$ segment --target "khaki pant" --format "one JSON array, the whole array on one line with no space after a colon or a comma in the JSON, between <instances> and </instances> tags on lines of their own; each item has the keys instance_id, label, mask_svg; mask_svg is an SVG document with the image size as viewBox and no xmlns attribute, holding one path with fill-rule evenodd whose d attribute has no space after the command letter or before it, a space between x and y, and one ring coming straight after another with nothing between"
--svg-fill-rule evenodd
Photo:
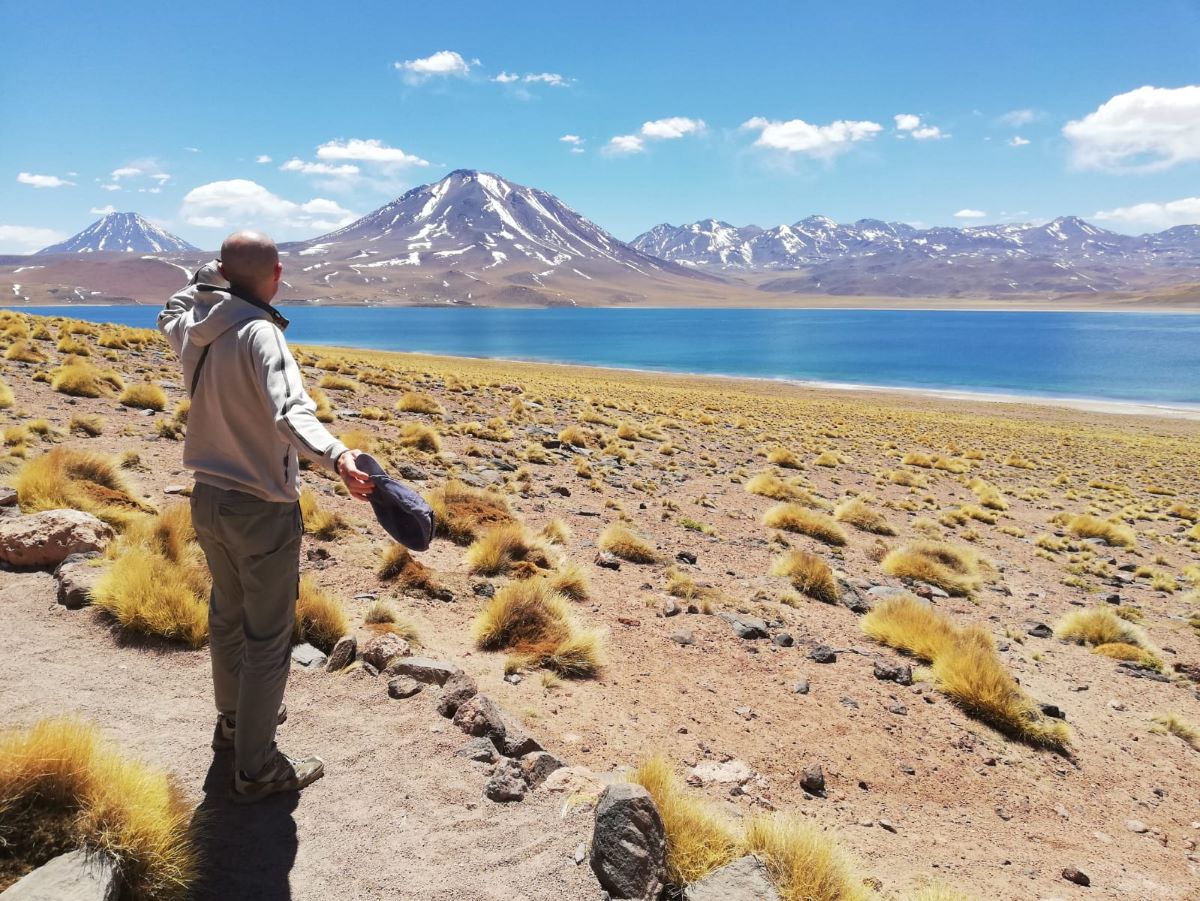
<instances>
[{"instance_id":1,"label":"khaki pant","mask_svg":"<svg viewBox=\"0 0 1200 901\"><path fill-rule=\"evenodd\" d=\"M277 716L287 682L298 589L302 521L298 503L267 502L245 493L196 483L191 500L193 521L199 543L206 556L213 582L209 611L210 649L217 711L236 720L235 758L238 769L248 776L256 776L269 761L274 747Z\"/></svg>"}]
</instances>

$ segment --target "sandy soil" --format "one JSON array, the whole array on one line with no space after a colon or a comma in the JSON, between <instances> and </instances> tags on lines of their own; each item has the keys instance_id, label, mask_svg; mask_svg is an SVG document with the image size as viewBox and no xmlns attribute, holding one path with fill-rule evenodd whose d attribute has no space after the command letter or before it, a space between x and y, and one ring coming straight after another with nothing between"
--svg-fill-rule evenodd
<instances>
[{"instance_id":1,"label":"sandy soil","mask_svg":"<svg viewBox=\"0 0 1200 901\"><path fill-rule=\"evenodd\" d=\"M737 758L759 775L738 795L717 784L698 789L734 818L765 808L796 812L832 829L889 897L937 878L981 898L1188 898L1200 896L1199 753L1174 736L1150 733L1151 716L1169 710L1200 721L1194 684L1141 680L1082 647L1025 635L1031 622L1049 623L1116 590L1085 565L1088 547L1038 555L1032 539L1055 532L1047 520L1059 511L1127 511L1139 534L1137 549L1097 548L1094 555L1182 576L1200 546L1181 535L1190 524L1161 513L1174 502L1198 506L1197 422L1023 405L970 402L910 395L821 391L782 384L346 351L348 372L383 372L443 403L444 416L397 414L394 423L360 419L363 407L391 409L400 392L359 382L354 392L331 391L339 432L351 428L385 440L388 456L429 470L428 489L453 473L500 487L531 528L560 517L574 532L565 554L588 570L592 598L579 606L584 623L608 628L608 665L599 679L549 687L533 672L515 686L503 681L502 657L473 649L469 628L479 607L460 547L440 540L422 559L455 594L450 604L413 594L396 598L432 652L456 661L553 751L599 772L630 765L657 750L684 771L700 761ZM413 702L388 701L381 685L302 673L289 688L288 746L325 754L331 773L291 811L299 847L290 879L296 896L376 897L385 886L413 898L590 898L591 876L568 859L586 831L586 818L561 825L552 806L538 800L500 810L481 798L483 775L448 754L460 738L438 718L426 693ZM780 545L760 519L773 501L745 492L743 478L766 469L801 478L822 499L869 491L900 536L884 539L853 530L844 550L791 534L782 540L823 555L856 586L897 585L878 565L878 544L896 545L921 534L914 523L976 500L965 484L976 474L1001 488L1011 506L995 524L945 525L944 540L977 546L1003 570L976 598L937 601L957 621L982 623L997 638L1004 662L1036 700L1061 706L1074 733L1070 758L1028 748L974 721L924 682L907 688L874 679L872 661L897 656L866 639L849 609L810 602L794 609L773 601L783 583L767 573ZM176 770L197 798L210 760L206 654L121 647L90 614L57 610L47 576L0 574L7 628L1 646L0 718L17 724L60 710L82 710L135 750ZM59 425L79 412L103 412L110 424L102 437L68 442L113 453L136 446L142 457L134 476L153 502L166 503L163 487L186 483L179 442L154 438L154 420L106 399L71 401L28 377L38 367L9 364L3 374L18 396L7 422L40 415ZM670 560L686 549L699 557L688 573L721 593L720 607L780 620L797 641L793 649L740 639L715 615L663 616L667 563L606 570L592 564L598 532L622 514ZM393 594L373 575L383 537L365 509L334 493L331 481L309 472L304 482L358 527L337 542L305 541L329 552L329 560L305 563L360 622L366 606L356 593ZM1195 604L1184 592L1156 592L1141 577L1119 591L1171 663L1200 663L1200 635L1186 623ZM609 433L622 420L661 429L676 451L664 455L660 439L631 442L631 459L619 464L595 446L543 465L519 459L540 426L553 433L573 423ZM438 458L393 446L397 425L413 419L433 423L444 439ZM900 464L908 450L962 456L967 449L982 453L964 476ZM117 364L177 384L169 355L154 351ZM806 801L797 776L812 762L825 767L830 797ZM515 434L509 442L470 437L462 427L498 416ZM768 467L764 452L782 445L798 452L802 470ZM813 664L806 653L819 642L841 650L835 665ZM340 352L315 348L301 355L312 383L325 373L312 365ZM925 481L920 489L895 485L884 474L909 469ZM1059 877L1067 865L1086 871L1093 885L1085 891ZM834 468L812 463L827 448L842 456ZM683 525L685 516L716 530L710 538ZM1004 465L1014 451L1033 461L1031 469ZM513 481L507 466L529 468L529 483ZM576 475L578 457L589 460L594 478ZM670 637L685 628L695 643L683 648ZM538 406L514 415L513 397ZM806 696L791 690L800 678L812 683ZM610 424L579 423L589 410Z\"/></svg>"}]
</instances>

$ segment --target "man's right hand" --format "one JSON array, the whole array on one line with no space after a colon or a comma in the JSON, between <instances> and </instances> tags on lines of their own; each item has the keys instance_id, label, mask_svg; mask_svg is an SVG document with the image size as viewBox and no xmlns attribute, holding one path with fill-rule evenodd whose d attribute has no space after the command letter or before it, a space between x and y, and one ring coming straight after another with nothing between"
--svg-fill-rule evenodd
<instances>
[{"instance_id":1,"label":"man's right hand","mask_svg":"<svg viewBox=\"0 0 1200 901\"><path fill-rule=\"evenodd\" d=\"M351 495L360 500L367 501L374 488L374 483L371 476L359 469L356 462L358 457L364 452L360 450L347 450L337 460L336 469Z\"/></svg>"}]
</instances>

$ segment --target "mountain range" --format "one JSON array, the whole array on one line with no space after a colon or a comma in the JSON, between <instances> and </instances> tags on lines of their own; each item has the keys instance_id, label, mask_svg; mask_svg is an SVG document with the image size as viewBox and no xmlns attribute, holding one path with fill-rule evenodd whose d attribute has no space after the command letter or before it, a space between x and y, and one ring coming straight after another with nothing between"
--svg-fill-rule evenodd
<instances>
[{"instance_id":1,"label":"mountain range","mask_svg":"<svg viewBox=\"0 0 1200 901\"><path fill-rule=\"evenodd\" d=\"M1069 302L1100 297L1115 301L1157 300L1175 305L1200 305L1200 226L1182 226L1137 238L1104 230L1073 216L1043 224L928 228L868 219L845 225L819 215L776 227L736 226L712 218L681 226L661 224L624 243L550 194L482 171L459 169L433 183L417 187L345 227L311 239L280 245L286 268L281 301L306 303L516 305L781 305L811 303L816 298L928 298L983 302L997 298ZM177 288L181 274L211 256L133 213L110 213L68 240L28 257L0 257L0 292L18 303L157 302Z\"/></svg>"}]
</instances>

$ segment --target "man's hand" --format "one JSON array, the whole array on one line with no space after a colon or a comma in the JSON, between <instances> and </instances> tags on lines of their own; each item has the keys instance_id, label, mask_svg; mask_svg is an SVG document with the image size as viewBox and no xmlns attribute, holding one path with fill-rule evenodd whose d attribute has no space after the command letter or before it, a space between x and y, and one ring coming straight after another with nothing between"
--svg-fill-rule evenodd
<instances>
[{"instance_id":1,"label":"man's hand","mask_svg":"<svg viewBox=\"0 0 1200 901\"><path fill-rule=\"evenodd\" d=\"M360 500L367 501L374 488L374 484L370 476L359 469L356 463L357 458L363 452L359 450L347 450L337 460L336 469L351 495Z\"/></svg>"}]
</instances>

